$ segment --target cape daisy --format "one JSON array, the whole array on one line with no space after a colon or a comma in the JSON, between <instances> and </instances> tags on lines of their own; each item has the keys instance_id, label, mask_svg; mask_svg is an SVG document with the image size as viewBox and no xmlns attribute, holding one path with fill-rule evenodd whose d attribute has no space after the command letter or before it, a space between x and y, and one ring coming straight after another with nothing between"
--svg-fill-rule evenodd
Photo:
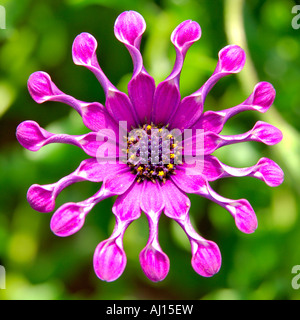
<instances>
[{"instance_id":1,"label":"cape daisy","mask_svg":"<svg viewBox=\"0 0 300 320\"><path fill-rule=\"evenodd\" d=\"M217 244L202 237L192 227L189 216L190 201L187 194L192 193L205 197L226 209L233 217L236 225L242 232L251 233L257 228L257 219L253 209L246 199L233 200L222 197L211 188L209 182L229 176L250 176L260 179L270 186L277 186L283 182L283 173L279 166L270 159L262 158L253 166L245 168L234 168L224 164L211 154L221 146L248 141L259 141L268 145L274 145L282 139L281 131L266 122L258 121L251 130L245 133L229 136L220 134L226 121L238 113L249 110L266 112L274 101L275 91L272 85L266 82L258 83L249 97L239 105L222 111L202 111L207 94L222 77L241 71L245 63L245 53L239 46L229 45L220 51L216 68L212 75L199 90L181 100L179 88L179 79L185 56L190 46L201 37L201 29L197 22L186 20L176 27L170 38L176 50L176 60L171 74L156 86L154 80L146 71L139 48L146 25L142 15L133 11L125 11L115 21L114 31L116 38L126 46L133 60L133 75L128 84L128 96L116 88L107 78L100 67L96 55L97 42L89 33L81 33L75 38L72 49L73 63L86 67L93 72L103 88L106 96L105 107L97 102L89 103L78 100L62 92L45 72L34 72L28 80L28 90L35 102L56 101L68 104L80 114L85 125L92 132L77 136L50 133L33 121L25 121L18 126L16 136L22 146L34 152L51 143L66 143L78 146L89 156L75 171L55 183L47 185L33 184L28 191L27 198L32 208L43 213L54 210L56 197L67 186L80 181L102 182L100 190L89 199L76 203L66 203L56 210L51 219L51 229L57 236L68 236L75 233L83 226L86 216L97 203L110 196L118 196L112 209L116 219L116 224L111 236L97 246L94 255L94 270L99 278L106 281L116 280L123 273L126 263L126 257L123 247L123 237L127 227L144 212L149 222L149 240L139 256L141 266L146 276L153 281L164 280L169 270L169 259L160 246L158 239L158 223L162 212L181 226L189 238L192 255L192 266L196 272L205 277L210 277L219 271L221 264L221 255ZM193 134L180 140L180 135L188 128ZM191 162L186 159L194 159L194 153L200 154L200 161ZM194 144L195 139L202 142L201 146ZM128 133L136 127L135 135Z\"/></svg>"}]
</instances>

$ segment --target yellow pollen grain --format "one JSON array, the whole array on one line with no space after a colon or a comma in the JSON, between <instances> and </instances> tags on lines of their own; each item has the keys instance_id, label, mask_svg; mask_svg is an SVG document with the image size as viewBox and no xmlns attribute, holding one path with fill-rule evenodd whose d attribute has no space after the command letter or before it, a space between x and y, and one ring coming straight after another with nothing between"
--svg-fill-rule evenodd
<instances>
[{"instance_id":1,"label":"yellow pollen grain","mask_svg":"<svg viewBox=\"0 0 300 320\"><path fill-rule=\"evenodd\" d=\"M143 167L141 166L139 166L137 170L138 171L140 172L143 171Z\"/></svg>"},{"instance_id":2,"label":"yellow pollen grain","mask_svg":"<svg viewBox=\"0 0 300 320\"><path fill-rule=\"evenodd\" d=\"M170 158L172 159L176 156L174 154L170 154Z\"/></svg>"},{"instance_id":3,"label":"yellow pollen grain","mask_svg":"<svg viewBox=\"0 0 300 320\"><path fill-rule=\"evenodd\" d=\"M173 138L174 137L170 134L168 134L167 137L169 139Z\"/></svg>"},{"instance_id":4,"label":"yellow pollen grain","mask_svg":"<svg viewBox=\"0 0 300 320\"><path fill-rule=\"evenodd\" d=\"M173 164L169 164L167 165L168 169L173 169Z\"/></svg>"},{"instance_id":5,"label":"yellow pollen grain","mask_svg":"<svg viewBox=\"0 0 300 320\"><path fill-rule=\"evenodd\" d=\"M164 172L163 171L159 171L158 176L164 176Z\"/></svg>"},{"instance_id":6,"label":"yellow pollen grain","mask_svg":"<svg viewBox=\"0 0 300 320\"><path fill-rule=\"evenodd\" d=\"M152 126L150 125L149 124L146 128L147 130L151 130Z\"/></svg>"}]
</instances>

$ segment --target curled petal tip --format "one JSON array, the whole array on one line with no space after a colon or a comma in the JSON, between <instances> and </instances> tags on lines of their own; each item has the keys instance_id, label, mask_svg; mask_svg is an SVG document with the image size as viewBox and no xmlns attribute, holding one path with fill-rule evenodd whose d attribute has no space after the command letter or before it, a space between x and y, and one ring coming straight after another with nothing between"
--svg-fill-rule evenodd
<instances>
[{"instance_id":1,"label":"curled petal tip","mask_svg":"<svg viewBox=\"0 0 300 320\"><path fill-rule=\"evenodd\" d=\"M55 200L53 196L53 189L50 184L47 188L47 186L42 186L35 184L28 189L27 195L27 199L30 205L34 210L45 213L54 210L55 204Z\"/></svg>"},{"instance_id":2,"label":"curled petal tip","mask_svg":"<svg viewBox=\"0 0 300 320\"><path fill-rule=\"evenodd\" d=\"M146 28L146 24L144 19L138 12L132 11L125 11L119 15L115 22L114 28L114 32L116 37L119 41L123 43L133 45L131 46L139 47L139 43L140 39Z\"/></svg>"},{"instance_id":3,"label":"curled petal tip","mask_svg":"<svg viewBox=\"0 0 300 320\"><path fill-rule=\"evenodd\" d=\"M221 255L220 251L218 247L214 242L208 241L200 241L192 240L192 245L195 249L193 253L192 260L192 266L196 272L202 276L206 277L210 277L217 273L220 269L221 265Z\"/></svg>"},{"instance_id":4,"label":"curled petal tip","mask_svg":"<svg viewBox=\"0 0 300 320\"><path fill-rule=\"evenodd\" d=\"M171 36L171 40L175 47L179 49L186 49L190 47L194 42L200 39L201 35L201 30L200 26L197 22L190 20L186 20L177 26L173 32Z\"/></svg>"},{"instance_id":5,"label":"curled petal tip","mask_svg":"<svg viewBox=\"0 0 300 320\"><path fill-rule=\"evenodd\" d=\"M48 100L53 96L61 92L59 92L59 91L53 83L50 76L45 72L39 71L36 72L30 75L29 79L27 84L29 92L33 99L38 103L42 103Z\"/></svg>"},{"instance_id":6,"label":"curled petal tip","mask_svg":"<svg viewBox=\"0 0 300 320\"><path fill-rule=\"evenodd\" d=\"M257 228L258 224L256 215L253 209L247 200L243 199L232 203L227 207L233 216L234 217L237 228L242 232L248 234L253 233Z\"/></svg>"},{"instance_id":7,"label":"curled petal tip","mask_svg":"<svg viewBox=\"0 0 300 320\"><path fill-rule=\"evenodd\" d=\"M220 71L233 73L237 73L241 71L245 65L246 57L245 53L243 49L236 45L229 45L222 49L219 53L219 65Z\"/></svg>"},{"instance_id":8,"label":"curled petal tip","mask_svg":"<svg viewBox=\"0 0 300 320\"><path fill-rule=\"evenodd\" d=\"M262 158L258 163L258 169L255 174L259 178L261 177L265 182L268 186L273 187L279 186L284 180L284 174L282 170L273 160L265 158Z\"/></svg>"},{"instance_id":9,"label":"curled petal tip","mask_svg":"<svg viewBox=\"0 0 300 320\"><path fill-rule=\"evenodd\" d=\"M97 247L95 251L93 260L94 268L97 277L104 281L110 282L114 281L120 277L124 270L126 266L127 259L124 250L117 243L116 239L109 239L100 243Z\"/></svg>"},{"instance_id":10,"label":"curled petal tip","mask_svg":"<svg viewBox=\"0 0 300 320\"><path fill-rule=\"evenodd\" d=\"M268 145L274 145L278 143L282 140L283 136L282 131L272 125L269 124L261 121L258 121L255 125L253 129L252 135L254 135L262 142Z\"/></svg>"},{"instance_id":11,"label":"curled petal tip","mask_svg":"<svg viewBox=\"0 0 300 320\"><path fill-rule=\"evenodd\" d=\"M274 102L276 94L276 92L274 88L270 83L266 82L259 82L255 87L253 93L253 105L258 106L257 110L260 112L266 112Z\"/></svg>"},{"instance_id":12,"label":"curled petal tip","mask_svg":"<svg viewBox=\"0 0 300 320\"><path fill-rule=\"evenodd\" d=\"M16 133L16 137L19 143L25 148L31 151L37 151L42 147L43 143L50 135L47 131L43 130L36 122L32 121L23 121L17 128Z\"/></svg>"},{"instance_id":13,"label":"curled petal tip","mask_svg":"<svg viewBox=\"0 0 300 320\"><path fill-rule=\"evenodd\" d=\"M84 65L82 66L90 65L92 64L92 60L95 54L97 47L97 42L95 38L90 34L85 32L80 34L75 38L75 39L73 43L72 50L72 54L73 60L76 65Z\"/></svg>"},{"instance_id":14,"label":"curled petal tip","mask_svg":"<svg viewBox=\"0 0 300 320\"><path fill-rule=\"evenodd\" d=\"M75 203L67 203L60 207L53 215L50 223L50 227L53 233L58 236L62 237L66 237L71 235L75 233L80 230L84 223L86 213L83 206Z\"/></svg>"},{"instance_id":15,"label":"curled petal tip","mask_svg":"<svg viewBox=\"0 0 300 320\"><path fill-rule=\"evenodd\" d=\"M151 245L149 245L144 248L141 252L139 257L141 266L143 271L148 278L152 281L155 282L162 281L167 275L169 271L170 265L169 259L167 255L163 252L160 250L158 250Z\"/></svg>"}]
</instances>

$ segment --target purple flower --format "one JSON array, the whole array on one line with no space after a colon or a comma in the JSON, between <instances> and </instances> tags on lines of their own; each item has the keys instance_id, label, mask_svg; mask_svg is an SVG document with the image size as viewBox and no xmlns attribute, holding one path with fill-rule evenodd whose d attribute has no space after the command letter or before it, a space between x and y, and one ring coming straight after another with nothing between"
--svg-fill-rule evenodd
<instances>
[{"instance_id":1,"label":"purple flower","mask_svg":"<svg viewBox=\"0 0 300 320\"><path fill-rule=\"evenodd\" d=\"M252 176L272 187L280 185L283 180L283 173L279 166L268 158L262 158L253 166L245 168L234 168L224 164L211 154L222 146L249 141L258 141L271 146L281 141L281 131L267 123L259 121L246 133L229 136L220 134L226 121L242 111L255 110L264 114L274 102L275 91L272 85L266 82L258 83L249 97L239 105L220 111L202 111L208 93L221 78L241 71L245 63L245 52L237 45L229 45L220 51L217 65L212 75L199 90L181 100L179 88L179 79L185 56L190 46L202 36L199 24L187 19L172 32L171 39L176 51L176 59L173 69L168 77L156 86L154 80L146 71L139 48L146 25L142 16L133 10L121 13L114 24L115 37L126 46L133 60L133 75L128 84L128 95L118 90L107 78L100 67L96 55L97 43L93 36L83 32L74 39L72 51L74 63L86 67L93 72L103 88L106 96L105 106L97 102L89 103L77 100L58 89L46 72L34 72L27 81L29 91L35 102L56 101L68 104L80 114L85 125L91 132L78 136L50 133L33 121L25 121L18 126L16 134L20 145L34 152L51 143L66 143L78 146L89 156L75 171L55 183L47 185L32 185L28 191L27 198L32 208L43 213L54 210L56 197L67 186L80 181L103 182L100 190L89 199L76 203L66 203L56 210L51 219L51 230L58 236L69 236L80 230L87 215L97 203L108 197L118 196L112 208L116 221L112 236L97 246L94 256L94 269L99 278L106 281L116 280L126 268L126 257L123 246L123 236L128 226L144 212L149 222L149 239L139 258L144 273L151 281L161 281L167 276L170 264L169 259L160 246L158 236L158 223L162 213L174 220L183 228L190 242L192 255L191 264L195 271L205 277L210 277L219 271L221 264L220 250L214 242L206 240L194 230L189 217L190 201L187 194L192 193L208 198L226 209L232 216L238 229L245 233L253 233L257 227L257 220L254 210L246 199L233 200L222 197L211 188L209 182L226 177Z\"/></svg>"}]
</instances>

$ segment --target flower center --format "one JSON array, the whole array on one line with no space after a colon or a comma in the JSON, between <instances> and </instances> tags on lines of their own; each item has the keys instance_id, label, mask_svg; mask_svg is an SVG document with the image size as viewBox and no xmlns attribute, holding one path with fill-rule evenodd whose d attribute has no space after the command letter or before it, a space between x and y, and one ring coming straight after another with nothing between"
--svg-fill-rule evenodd
<instances>
[{"instance_id":1,"label":"flower center","mask_svg":"<svg viewBox=\"0 0 300 320\"><path fill-rule=\"evenodd\" d=\"M146 180L144 179L150 180L154 183L158 180L164 182L173 174L175 174L176 169L176 165L182 163L181 158L181 143L179 143L179 139L171 133L169 131L165 126L158 126L145 124L142 128L131 130L127 139L127 165L131 168L131 172L137 175L137 183Z\"/></svg>"}]
</instances>

